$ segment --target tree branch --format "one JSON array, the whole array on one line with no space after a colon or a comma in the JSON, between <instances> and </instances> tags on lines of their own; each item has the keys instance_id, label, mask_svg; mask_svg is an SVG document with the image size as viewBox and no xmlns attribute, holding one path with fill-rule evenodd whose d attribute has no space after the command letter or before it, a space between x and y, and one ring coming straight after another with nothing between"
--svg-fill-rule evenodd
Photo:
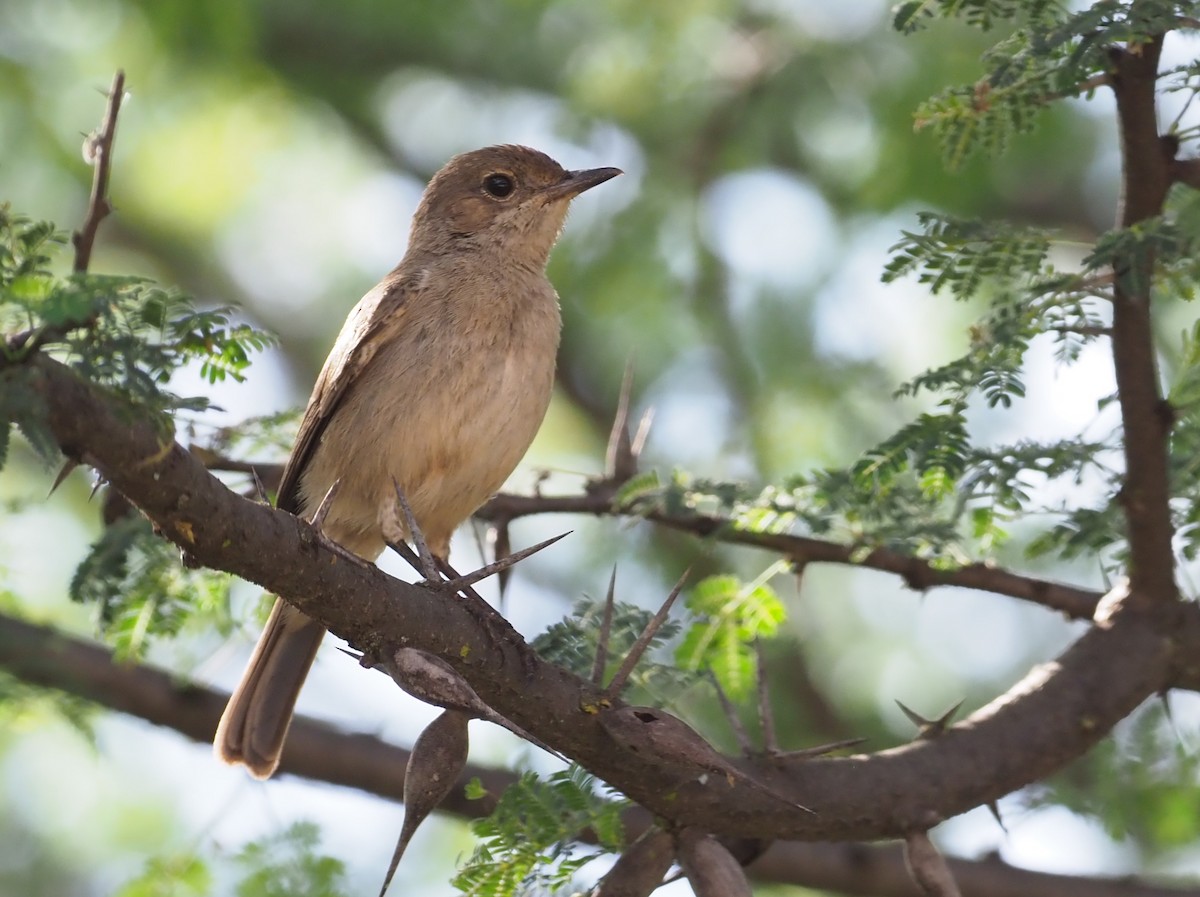
<instances>
[{"instance_id":1,"label":"tree branch","mask_svg":"<svg viewBox=\"0 0 1200 897\"><path fill-rule=\"evenodd\" d=\"M97 231L102 220L111 213L112 207L108 197L108 187L111 170L112 151L118 118L124 93L125 76L123 71L117 70L108 95L108 104L100 128L86 139L84 145L85 159L94 166L93 184L86 215L82 227L71 235L75 253L73 270L77 273L87 272Z\"/></svg>"},{"instance_id":2,"label":"tree branch","mask_svg":"<svg viewBox=\"0 0 1200 897\"><path fill-rule=\"evenodd\" d=\"M1090 619L1101 594L1095 591L1031 577L979 562L950 570L936 569L929 562L883 548L872 549L864 558L856 556L861 547L788 533L757 532L738 529L729 520L705 514L674 514L656 509L646 513L616 505L615 494L621 484L610 481L592 482L584 494L573 496L530 496L499 494L475 514L483 520L512 520L525 516L548 513L580 513L598 516L610 515L645 519L664 527L732 544L763 548L788 557L797 568L812 563L830 563L855 566L898 574L908 586L919 591L943 585L981 590L1014 597L1057 610L1074 619Z\"/></svg>"},{"instance_id":3,"label":"tree branch","mask_svg":"<svg viewBox=\"0 0 1200 897\"><path fill-rule=\"evenodd\" d=\"M1160 602L1178 600L1172 545L1173 528L1169 511L1168 442L1173 416L1160 391L1150 309L1150 286L1154 263L1153 254L1144 248L1114 262L1112 350L1122 420L1125 478L1121 499L1125 512L1130 553L1129 572L1139 599ZM1111 82L1116 99L1123 164L1118 225L1124 229L1161 214L1170 183L1175 141L1160 138L1157 125L1156 82L1163 40L1161 35L1145 44L1111 50L1114 67Z\"/></svg>"},{"instance_id":4,"label":"tree branch","mask_svg":"<svg viewBox=\"0 0 1200 897\"><path fill-rule=\"evenodd\" d=\"M1200 614L1193 605L1148 605L1110 595L1096 624L1053 663L1036 669L1011 691L939 736L868 756L792 761L778 759L743 761L749 780L769 783L784 800L693 766L688 760L614 742L603 724L598 692L592 684L535 657L517 637L498 642L463 603L390 577L372 565L351 563L296 517L232 494L180 445L161 442L151 421L137 419L58 362L38 355L21 365L0 365L0 389L30 390L46 408L47 424L67 454L93 466L198 563L232 572L277 594L370 656L385 656L404 646L430 651L454 667L488 705L661 817L725 836L810 840L866 840L897 836L995 799L1049 773L1083 753L1144 699L1172 683L1178 658L1200 655L1199 627L1183 625L1182 618ZM813 809L811 814L787 806L790 801Z\"/></svg>"},{"instance_id":5,"label":"tree branch","mask_svg":"<svg viewBox=\"0 0 1200 897\"><path fill-rule=\"evenodd\" d=\"M791 842L775 844L747 870L756 878L864 897L921 897L923 892L914 884L906 869L900 845L877 846ZM1200 890L1194 887L1171 887L1133 878L1102 878L1060 875L1028 871L1011 866L996 858L978 860L946 859L964 894L974 897L1194 897Z\"/></svg>"},{"instance_id":6,"label":"tree branch","mask_svg":"<svg viewBox=\"0 0 1200 897\"><path fill-rule=\"evenodd\" d=\"M210 742L228 695L194 684L180 682L179 677L147 666L116 662L109 650L57 631L0 614L0 667L24 681L63 692L170 729L204 745ZM756 880L882 897L909 897L918 893L911 884L898 847L852 844L778 842L748 869ZM342 732L306 716L294 719L280 767L282 772L365 791L390 800L401 801L409 752L369 735ZM1053 875L1027 871L993 860L948 859L955 876L974 897L1200 897L1200 889L1168 889L1137 880ZM462 787L455 786L439 809L468 819L491 813L492 799L468 800ZM490 795L499 795L516 777L510 772L469 765L460 778L460 786L478 776ZM650 823L646 814L636 811L626 819L631 839Z\"/></svg>"},{"instance_id":7,"label":"tree branch","mask_svg":"<svg viewBox=\"0 0 1200 897\"><path fill-rule=\"evenodd\" d=\"M788 533L765 533L739 529L728 519L702 514L673 514L663 511L643 512L617 504L615 496L625 481L618 479L593 479L579 495L553 496L499 493L475 513L476 518L490 523L511 522L522 517L553 513L565 513L645 519L660 526L730 544L768 549L789 558L797 569L814 562L847 565L896 574L916 591L945 586L974 589L1017 598L1058 611L1072 619L1090 619L1102 594L1097 591L1020 574L985 563L975 563L952 569L940 569L921 559L882 548L873 549L864 557L858 557L859 546ZM269 488L276 488L283 466L274 463L256 464L218 455L195 445L191 448L211 470L245 473L256 472Z\"/></svg>"}]
</instances>

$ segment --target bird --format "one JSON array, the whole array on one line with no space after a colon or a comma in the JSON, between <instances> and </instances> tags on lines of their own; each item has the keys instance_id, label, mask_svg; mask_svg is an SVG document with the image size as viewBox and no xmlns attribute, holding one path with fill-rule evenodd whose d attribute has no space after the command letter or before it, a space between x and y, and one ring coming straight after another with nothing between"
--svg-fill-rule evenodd
<instances>
[{"instance_id":1,"label":"bird","mask_svg":"<svg viewBox=\"0 0 1200 897\"><path fill-rule=\"evenodd\" d=\"M351 310L316 381L278 488L276 507L310 520L321 507L321 533L360 558L374 562L388 542L411 535L396 515L397 485L406 497L414 519L433 555L446 560L453 532L507 480L533 441L551 400L561 325L558 295L545 274L548 259L574 197L622 173L617 167L567 170L549 156L526 146L498 145L463 153L450 159L430 180L414 214L403 260ZM213 741L217 757L227 763L244 765L255 778L266 779L277 769L296 701L324 634L324 627L277 597L247 667L222 716Z\"/></svg>"}]
</instances>

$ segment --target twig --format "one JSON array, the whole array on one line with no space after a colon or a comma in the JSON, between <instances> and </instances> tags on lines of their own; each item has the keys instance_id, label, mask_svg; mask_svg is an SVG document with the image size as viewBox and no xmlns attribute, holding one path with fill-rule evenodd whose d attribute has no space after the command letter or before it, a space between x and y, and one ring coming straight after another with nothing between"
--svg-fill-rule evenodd
<instances>
[{"instance_id":1,"label":"twig","mask_svg":"<svg viewBox=\"0 0 1200 897\"><path fill-rule=\"evenodd\" d=\"M615 506L614 497L620 484L605 480L592 483L584 494L565 496L528 496L505 493L497 495L476 514L486 520L502 517L513 519L542 513L574 513L641 518L661 526L731 544L758 547L788 556L794 564L831 563L880 570L901 576L909 587L919 591L941 586L958 586L1014 597L1057 610L1074 619L1091 619L1101 592L1027 576L988 564L976 563L949 570L934 567L927 561L880 547L860 556L861 546L841 543L789 533L763 532L738 529L731 520L706 514L632 510Z\"/></svg>"},{"instance_id":2,"label":"twig","mask_svg":"<svg viewBox=\"0 0 1200 897\"><path fill-rule=\"evenodd\" d=\"M749 756L753 755L755 751L754 747L733 703L726 694L721 686L718 678L710 667L708 674L719 702L726 717L744 755Z\"/></svg>"},{"instance_id":3,"label":"twig","mask_svg":"<svg viewBox=\"0 0 1200 897\"><path fill-rule=\"evenodd\" d=\"M87 271L96 234L100 223L113 210L107 194L116 126L124 91L124 72L118 69L108 95L108 104L99 129L89 134L84 143L84 158L94 169L90 198L81 228L72 233L72 242L75 248L73 272L82 273ZM11 358L28 357L42 346L76 328L92 326L95 318L94 313L84 318L34 328L5 336L2 355Z\"/></svg>"},{"instance_id":4,"label":"twig","mask_svg":"<svg viewBox=\"0 0 1200 897\"><path fill-rule=\"evenodd\" d=\"M125 76L123 70L117 70L108 95L108 105L99 130L89 135L85 142L85 159L94 165L93 183L87 211L81 228L73 233L72 242L75 248L74 271L80 273L87 272L98 227L104 218L112 212L112 206L107 195L111 169L112 151L120 108L124 93Z\"/></svg>"}]
</instances>

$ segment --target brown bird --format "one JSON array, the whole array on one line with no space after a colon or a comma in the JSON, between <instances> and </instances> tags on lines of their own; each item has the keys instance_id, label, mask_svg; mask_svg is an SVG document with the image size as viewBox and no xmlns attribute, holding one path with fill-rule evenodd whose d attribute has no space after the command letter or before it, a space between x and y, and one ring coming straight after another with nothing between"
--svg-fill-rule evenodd
<instances>
[{"instance_id":1,"label":"brown bird","mask_svg":"<svg viewBox=\"0 0 1200 897\"><path fill-rule=\"evenodd\" d=\"M569 172L543 153L521 146L494 146L455 156L431 180L414 215L408 249L401 263L352 309L316 382L282 478L277 506L310 519L335 482L339 484L322 523L324 534L360 557L374 561L388 540L409 535L397 527L395 483L400 485L432 553L446 559L453 530L504 483L525 453L540 426L550 400L561 325L557 294L545 276L546 264L573 197L622 173L614 167ZM245 764L253 776L264 779L275 771L297 697L326 630L278 598L247 668L222 717L215 736L215 752L224 762Z\"/></svg>"}]
</instances>

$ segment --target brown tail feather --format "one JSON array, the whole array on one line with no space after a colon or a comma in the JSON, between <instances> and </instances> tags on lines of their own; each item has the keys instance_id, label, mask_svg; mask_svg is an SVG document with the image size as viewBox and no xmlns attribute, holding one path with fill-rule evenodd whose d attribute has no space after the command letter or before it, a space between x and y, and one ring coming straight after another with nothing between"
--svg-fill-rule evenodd
<instances>
[{"instance_id":1,"label":"brown tail feather","mask_svg":"<svg viewBox=\"0 0 1200 897\"><path fill-rule=\"evenodd\" d=\"M214 745L217 756L226 763L245 765L253 776L260 779L268 778L276 769L300 689L312 664L325 631L323 627L282 601L277 599L243 677L231 697L216 731Z\"/></svg>"}]
</instances>

